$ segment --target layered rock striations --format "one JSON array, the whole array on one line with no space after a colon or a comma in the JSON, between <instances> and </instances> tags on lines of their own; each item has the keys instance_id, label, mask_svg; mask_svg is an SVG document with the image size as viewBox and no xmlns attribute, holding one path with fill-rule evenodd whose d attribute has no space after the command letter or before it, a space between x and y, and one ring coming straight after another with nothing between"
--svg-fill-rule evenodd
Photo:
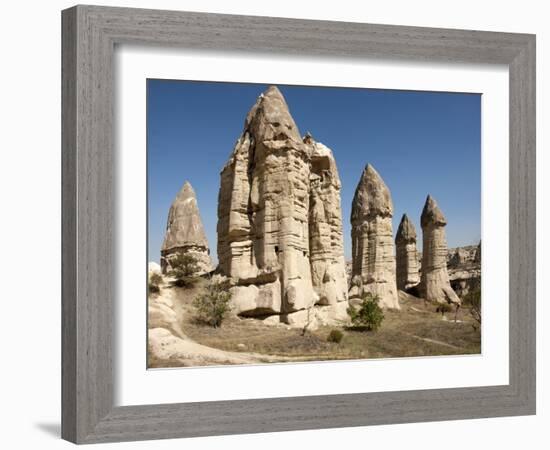
<instances>
[{"instance_id":1,"label":"layered rock striations","mask_svg":"<svg viewBox=\"0 0 550 450\"><path fill-rule=\"evenodd\" d=\"M341 246L341 220L338 216L340 204L339 194L340 184L331 151L308 136L303 140L280 91L272 86L261 95L247 116L243 130L228 161L222 170L218 206L218 252L220 273L231 278L236 285L232 288L234 312L241 315L264 316L281 313L283 320L293 319L289 315L319 303L330 304L345 300L345 274Z\"/></svg>"},{"instance_id":2,"label":"layered rock striations","mask_svg":"<svg viewBox=\"0 0 550 450\"><path fill-rule=\"evenodd\" d=\"M374 168L370 164L365 167L355 193L352 205L351 221L352 229L352 279L349 297L361 297L365 291L379 297L379 305L386 308L400 309L397 292L394 247L392 231L392 224L393 206L390 191Z\"/></svg>"},{"instance_id":3,"label":"layered rock striations","mask_svg":"<svg viewBox=\"0 0 550 450\"><path fill-rule=\"evenodd\" d=\"M399 225L395 239L396 251L396 281L398 289L405 291L417 285L420 281L419 269L416 242L417 238L415 227L406 214L404 214Z\"/></svg>"},{"instance_id":4,"label":"layered rock striations","mask_svg":"<svg viewBox=\"0 0 550 450\"><path fill-rule=\"evenodd\" d=\"M420 288L422 295L426 300L441 303L453 303L460 304L460 299L451 287L447 269L447 258L448 252L445 232L446 220L442 212L433 198L428 194L421 216L421 225L423 233L422 271Z\"/></svg>"},{"instance_id":5,"label":"layered rock striations","mask_svg":"<svg viewBox=\"0 0 550 450\"><path fill-rule=\"evenodd\" d=\"M341 184L335 161L331 150L323 144L317 142L308 134L303 140L310 148L311 159L309 221L309 238L311 273L313 286L319 298L318 303L322 305L333 305L347 300L347 280L344 255L343 242L341 205L340 196Z\"/></svg>"},{"instance_id":6,"label":"layered rock striations","mask_svg":"<svg viewBox=\"0 0 550 450\"><path fill-rule=\"evenodd\" d=\"M171 261L179 254L190 254L196 258L199 269L197 275L208 272L212 270L212 263L209 255L210 253L208 244L198 207L195 193L190 183L186 181L182 189L177 195L170 208L167 223L165 237L161 249L161 270L164 274L171 270Z\"/></svg>"}]
</instances>

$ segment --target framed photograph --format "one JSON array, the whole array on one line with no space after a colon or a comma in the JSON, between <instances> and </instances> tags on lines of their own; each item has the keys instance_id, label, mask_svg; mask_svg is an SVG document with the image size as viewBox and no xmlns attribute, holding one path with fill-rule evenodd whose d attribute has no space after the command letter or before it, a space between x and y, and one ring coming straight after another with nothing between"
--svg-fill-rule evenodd
<instances>
[{"instance_id":1,"label":"framed photograph","mask_svg":"<svg viewBox=\"0 0 550 450\"><path fill-rule=\"evenodd\" d=\"M535 414L535 39L534 35L87 6L76 6L62 12L63 152L63 205L62 436L75 444L263 432Z\"/></svg>"}]
</instances>

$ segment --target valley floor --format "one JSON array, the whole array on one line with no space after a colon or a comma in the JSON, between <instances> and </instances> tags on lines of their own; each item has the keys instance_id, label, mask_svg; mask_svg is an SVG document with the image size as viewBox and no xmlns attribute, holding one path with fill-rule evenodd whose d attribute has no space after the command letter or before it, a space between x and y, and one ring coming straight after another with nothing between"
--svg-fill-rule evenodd
<instances>
[{"instance_id":1,"label":"valley floor","mask_svg":"<svg viewBox=\"0 0 550 450\"><path fill-rule=\"evenodd\" d=\"M165 287L161 290L170 290L175 314L175 324L179 329L184 345L198 345L203 352L218 356L210 362L183 356L166 359L149 356L149 367L170 367L215 364L244 364L248 363L335 360L476 354L481 353L481 341L480 330L466 308L461 308L456 315L453 311L444 316L435 311L436 306L404 293L400 293L401 311L384 311L385 318L378 332L364 331L342 325L341 327L327 326L303 333L302 329L290 328L287 324L268 325L257 319L232 317L227 318L220 328L213 328L195 321L192 301L201 288L202 281L192 289ZM344 333L341 343L328 342L327 338L331 330L338 328ZM222 353L227 351L227 358L217 358Z\"/></svg>"}]
</instances>

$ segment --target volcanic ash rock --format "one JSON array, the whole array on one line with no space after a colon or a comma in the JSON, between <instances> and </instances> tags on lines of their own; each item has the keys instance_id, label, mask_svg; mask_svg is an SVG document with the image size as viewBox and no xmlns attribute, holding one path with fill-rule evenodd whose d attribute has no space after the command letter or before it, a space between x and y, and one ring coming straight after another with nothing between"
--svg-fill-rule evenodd
<instances>
[{"instance_id":1,"label":"volcanic ash rock","mask_svg":"<svg viewBox=\"0 0 550 450\"><path fill-rule=\"evenodd\" d=\"M228 162L222 170L218 207L218 247L219 265L221 273L237 280L240 285L257 285L259 296L251 289L246 289L246 295L234 291L235 298L242 298L242 302L234 302L238 313L257 315L295 311L312 306L317 299L312 288L309 260L308 214L309 204L309 159L308 148L303 142L282 95L276 87L271 87L259 97L247 116L244 129Z\"/></svg>"},{"instance_id":2,"label":"volcanic ash rock","mask_svg":"<svg viewBox=\"0 0 550 450\"><path fill-rule=\"evenodd\" d=\"M400 309L397 292L394 247L392 232L392 221L393 207L390 191L372 165L367 165L363 172L359 183L356 189L352 205L351 223L352 227L352 285L349 293L350 297L361 297L364 292L369 292L379 297L379 305L385 308Z\"/></svg>"},{"instance_id":3,"label":"volcanic ash rock","mask_svg":"<svg viewBox=\"0 0 550 450\"><path fill-rule=\"evenodd\" d=\"M397 288L405 291L418 284L420 280L416 242L417 237L415 227L406 214L404 214L399 225L395 239L396 249L396 276Z\"/></svg>"},{"instance_id":4,"label":"volcanic ash rock","mask_svg":"<svg viewBox=\"0 0 550 450\"><path fill-rule=\"evenodd\" d=\"M182 189L177 195L170 208L167 222L165 238L161 250L161 268L163 275L171 270L171 261L179 254L189 254L195 257L197 261L199 269L197 275L208 272L212 270L212 263L209 254L209 249L198 207L195 193L190 183L186 181Z\"/></svg>"},{"instance_id":5,"label":"volcanic ash rock","mask_svg":"<svg viewBox=\"0 0 550 450\"><path fill-rule=\"evenodd\" d=\"M467 246L449 249L447 260L447 269L451 286L457 295L462 298L470 292L480 288L481 278L481 244L477 245Z\"/></svg>"},{"instance_id":6,"label":"volcanic ash rock","mask_svg":"<svg viewBox=\"0 0 550 450\"><path fill-rule=\"evenodd\" d=\"M421 223L423 234L422 270L421 281L421 291L422 295L426 300L441 303L451 303L460 304L460 300L454 291L451 286L447 270L447 256L448 252L445 232L446 220L443 214L432 197L428 195L421 216Z\"/></svg>"},{"instance_id":7,"label":"volcanic ash rock","mask_svg":"<svg viewBox=\"0 0 550 450\"><path fill-rule=\"evenodd\" d=\"M346 298L340 286L345 283L345 273L339 274L341 228L332 236L310 240L310 230L318 234L318 228L334 230L338 228L337 220L326 214L326 209L334 207L333 215L339 211L339 181L333 158L328 149L307 139L304 143L280 91L272 86L261 95L247 116L243 130L228 161L222 171L218 205L218 252L220 273L231 278L236 286L232 287L234 312L241 315L262 316L280 314L282 319L294 312L307 309L318 303L330 304ZM310 245L314 246L315 262L313 271L310 262ZM326 167L325 182L321 183L321 173ZM323 221L317 225L310 223L312 219ZM316 191L312 193L311 182L316 184ZM315 211L309 211L312 203L316 204ZM315 290L312 280L312 270L315 278ZM312 169L312 157L315 164Z\"/></svg>"},{"instance_id":8,"label":"volcanic ash rock","mask_svg":"<svg viewBox=\"0 0 550 450\"><path fill-rule=\"evenodd\" d=\"M152 261L148 263L148 275L150 276L154 274L156 274L161 275L162 271L161 270L161 266L157 263Z\"/></svg>"},{"instance_id":9,"label":"volcanic ash rock","mask_svg":"<svg viewBox=\"0 0 550 450\"><path fill-rule=\"evenodd\" d=\"M312 282L315 290L319 297L319 304L326 305L333 305L339 302L347 301L347 280L343 246L343 233L340 194L341 185L335 161L331 149L316 141L308 134L304 139L305 143L311 147L310 199L309 212L309 239Z\"/></svg>"}]
</instances>

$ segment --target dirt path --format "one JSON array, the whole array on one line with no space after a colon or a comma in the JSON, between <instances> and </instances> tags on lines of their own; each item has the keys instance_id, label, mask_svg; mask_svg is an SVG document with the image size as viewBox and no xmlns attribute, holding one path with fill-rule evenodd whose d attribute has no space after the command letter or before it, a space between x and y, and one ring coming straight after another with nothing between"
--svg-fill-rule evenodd
<instances>
[{"instance_id":1,"label":"dirt path","mask_svg":"<svg viewBox=\"0 0 550 450\"><path fill-rule=\"evenodd\" d=\"M443 346L454 349L455 350L460 350L460 347L455 346L441 341L428 338L424 338L419 336L407 333L405 334L407 334L414 338L427 342Z\"/></svg>"},{"instance_id":2,"label":"dirt path","mask_svg":"<svg viewBox=\"0 0 550 450\"><path fill-rule=\"evenodd\" d=\"M149 330L149 346L151 354L154 355L151 365L155 367L190 366L206 365L239 364L250 364L272 362L286 362L298 360L296 358L284 357L242 352L231 352L218 349L200 344L186 337L179 337L175 335L169 330L165 328L155 328Z\"/></svg>"}]
</instances>

